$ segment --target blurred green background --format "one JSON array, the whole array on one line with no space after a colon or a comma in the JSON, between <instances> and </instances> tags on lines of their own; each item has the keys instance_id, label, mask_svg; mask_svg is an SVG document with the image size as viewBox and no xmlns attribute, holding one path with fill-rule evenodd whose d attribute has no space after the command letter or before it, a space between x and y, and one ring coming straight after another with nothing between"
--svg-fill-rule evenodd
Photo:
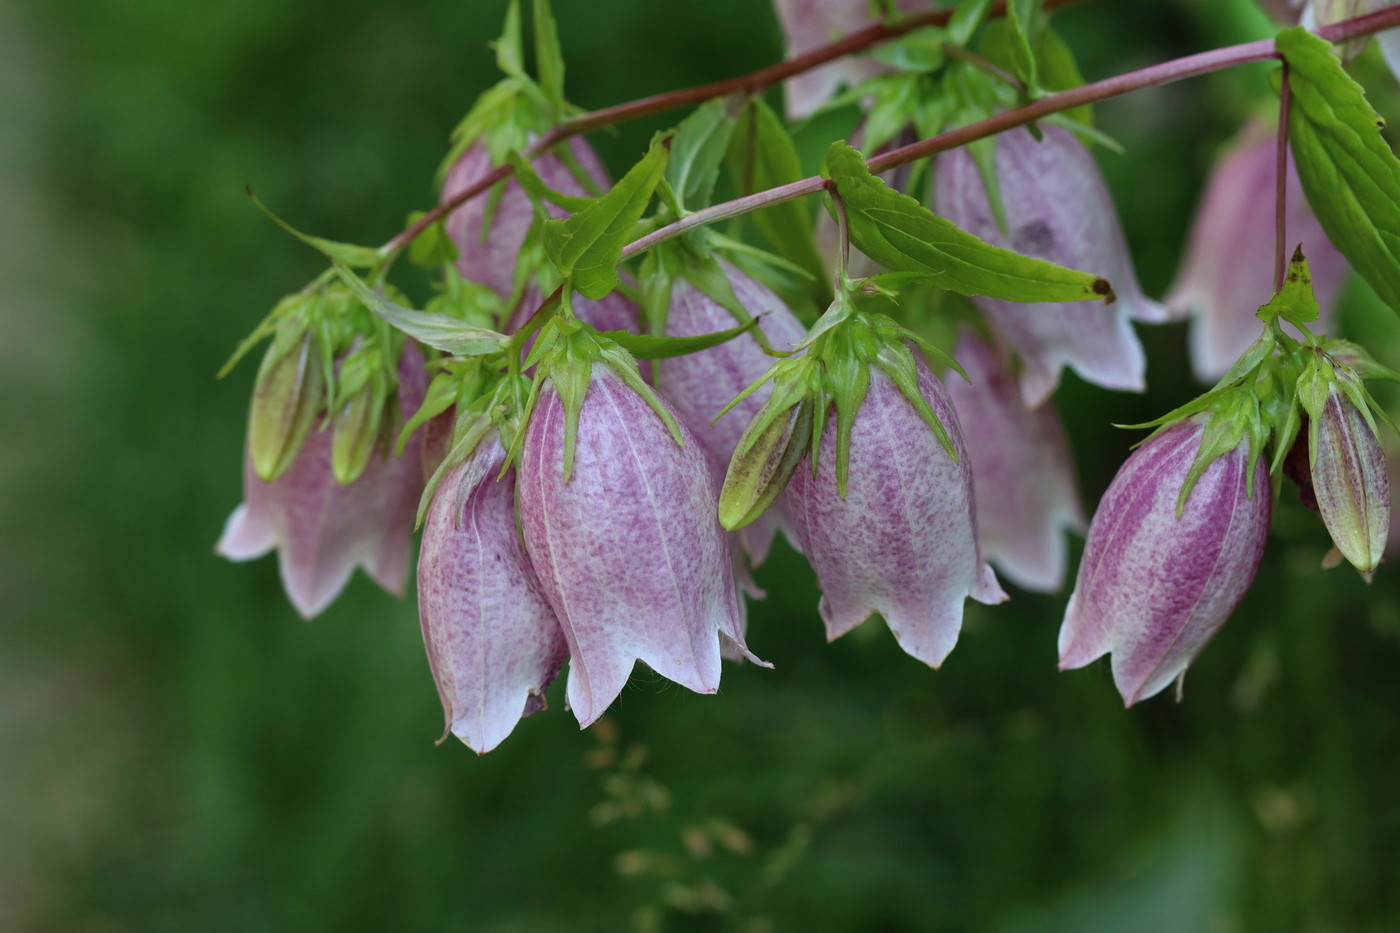
<instances>
[{"instance_id":1,"label":"blurred green background","mask_svg":"<svg viewBox=\"0 0 1400 933\"><path fill-rule=\"evenodd\" d=\"M273 227L243 196L245 183L297 226L337 239L378 244L433 198L431 178L452 126L495 75L486 43L500 28L502 0L235 2L53 0L0 8L0 234L5 326L0 352L3 626L0 630L0 931L565 931L582 930L1375 931L1400 929L1400 616L1394 567L1368 588L1351 571L1318 568L1328 544L1320 524L1286 492L1258 584L1188 677L1184 704L1163 696L1125 713L1104 664L1058 675L1054 644L1064 600L1020 593L995 611L971 604L961 646L938 673L902 655L879 621L825 646L810 571L785 549L758 574L771 597L752 609L751 645L777 668L729 667L718 697L699 697L640 671L604 723L581 734L559 697L484 759L454 741L435 747L441 720L413 609L358 578L328 613L303 625L281 595L273 559L238 566L215 558L211 547L239 495L243 422L254 365L216 382L216 369L277 298L320 271L318 258ZM1126 157L1100 151L1147 291L1159 295L1172 278L1197 190L1215 152L1268 90L1262 67L1150 91L1099 107L1099 125L1128 146ZM556 0L574 102L589 108L751 70L781 55L773 14L761 0L666 4L636 0ZM1246 0L1099 1L1056 15L1090 79L1219 44L1267 35L1269 27ZM1091 506L1137 436L1109 426L1153 417L1190 396L1182 325L1145 330L1153 388L1145 397L1113 394L1068 379L1061 403ZM597 149L619 171L666 117L595 135ZM1348 293L1348 318L1393 345L1396 326L1361 285ZM838 114L801 132L809 167L852 118ZM1360 65L1382 108L1395 112L1394 82L1372 61Z\"/></svg>"}]
</instances>

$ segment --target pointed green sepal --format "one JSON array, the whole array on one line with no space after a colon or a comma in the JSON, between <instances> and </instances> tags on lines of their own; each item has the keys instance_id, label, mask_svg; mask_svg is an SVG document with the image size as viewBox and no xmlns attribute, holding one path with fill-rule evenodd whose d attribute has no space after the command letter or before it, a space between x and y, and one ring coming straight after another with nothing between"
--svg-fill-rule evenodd
<instances>
[{"instance_id":1,"label":"pointed green sepal","mask_svg":"<svg viewBox=\"0 0 1400 933\"><path fill-rule=\"evenodd\" d=\"M1314 295L1308 264L1299 245L1295 250L1290 261L1283 287L1268 303L1258 309L1255 316L1267 323L1279 318L1296 325L1309 323L1318 319L1319 307Z\"/></svg>"}]
</instances>

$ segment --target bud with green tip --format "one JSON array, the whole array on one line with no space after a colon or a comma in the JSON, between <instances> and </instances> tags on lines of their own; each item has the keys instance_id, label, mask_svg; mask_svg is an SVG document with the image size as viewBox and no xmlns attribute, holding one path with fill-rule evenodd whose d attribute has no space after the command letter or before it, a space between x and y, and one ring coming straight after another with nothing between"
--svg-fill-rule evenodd
<instances>
[{"instance_id":1,"label":"bud with green tip","mask_svg":"<svg viewBox=\"0 0 1400 933\"><path fill-rule=\"evenodd\" d=\"M373 453L386 447L388 439L384 430L386 409L390 402L391 373L385 371L384 354L376 345L353 352L340 364L336 382L337 401L332 405L332 471L337 481L343 484L351 483L363 473Z\"/></svg>"},{"instance_id":2,"label":"bud with green tip","mask_svg":"<svg viewBox=\"0 0 1400 933\"><path fill-rule=\"evenodd\" d=\"M283 321L260 367L250 406L248 430L248 451L254 471L263 481L273 481L283 474L296 459L322 410L325 400L324 370L318 343L302 318L293 317Z\"/></svg>"}]
</instances>

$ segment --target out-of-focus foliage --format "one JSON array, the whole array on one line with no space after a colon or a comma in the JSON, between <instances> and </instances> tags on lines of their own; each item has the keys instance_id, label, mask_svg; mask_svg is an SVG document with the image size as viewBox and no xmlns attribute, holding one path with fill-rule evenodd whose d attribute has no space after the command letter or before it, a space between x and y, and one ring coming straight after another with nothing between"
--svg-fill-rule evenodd
<instances>
[{"instance_id":1,"label":"out-of-focus foliage","mask_svg":"<svg viewBox=\"0 0 1400 933\"><path fill-rule=\"evenodd\" d=\"M193 4L156 0L101 4L55 0L0 10L0 252L7 296L0 366L4 624L0 629L0 929L34 931L685 930L1393 930L1400 921L1394 866L1400 858L1400 618L1397 571L1383 564L1369 589L1350 570L1320 570L1327 535L1287 490L1257 586L1189 674L1183 705L1164 697L1124 713L1103 664L1068 675L1053 670L1063 599L1017 593L1005 607L971 609L961 647L938 673L904 656L876 624L824 646L810 571L784 548L758 574L775 598L752 608L750 645L777 668L729 667L718 697L695 696L640 672L603 724L580 734L553 688L552 706L485 759L452 742L434 747L440 718L411 600L399 603L360 579L314 625L301 624L280 592L273 560L243 567L217 560L211 547L237 495L251 364L216 383L217 367L275 299L319 272L321 259L276 229L243 195L245 183L297 227L345 242L381 243L412 209L432 204L430 182L452 127L494 75L489 49L505 8L500 0ZM1145 289L1158 295L1172 277L1198 189L1216 149L1269 92L1265 67L1145 91L1096 108L1097 123L1129 152L1097 154L1115 192ZM556 3L572 101L588 108L757 68L780 53L767 5L735 0L686 5L601 0ZM1219 44L1267 35L1268 24L1245 0L1159 0L1123 17L1109 3L1082 3L1055 18L1089 79ZM1137 438L1109 425L1145 421L1192 395L1181 325L1148 330L1150 394L1128 397L1069 382L1058 396L1091 505ZM822 115L796 134L804 170L814 172L830 140L849 134L853 110ZM594 137L615 171L635 158L667 115ZM1356 284L1343 317L1394 347L1400 330ZM1394 115L1397 94L1377 61L1357 65L1381 112Z\"/></svg>"}]
</instances>

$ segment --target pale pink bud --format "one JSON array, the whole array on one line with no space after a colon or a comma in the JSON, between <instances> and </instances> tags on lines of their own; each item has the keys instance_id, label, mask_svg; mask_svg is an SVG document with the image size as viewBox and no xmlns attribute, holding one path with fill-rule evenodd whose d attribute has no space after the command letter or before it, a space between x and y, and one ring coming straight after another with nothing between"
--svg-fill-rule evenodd
<instances>
[{"instance_id":1,"label":"pale pink bud","mask_svg":"<svg viewBox=\"0 0 1400 933\"><path fill-rule=\"evenodd\" d=\"M567 642L521 544L515 521L515 470L500 476L506 453L493 434L472 456L448 472L437 489L424 526L418 569L419 612L425 645L446 718L446 728L479 754L498 746L522 717L545 708L544 692L568 656Z\"/></svg>"},{"instance_id":2,"label":"pale pink bud","mask_svg":"<svg viewBox=\"0 0 1400 933\"><path fill-rule=\"evenodd\" d=\"M714 420L735 397L763 376L773 361L751 332L697 353L656 361L655 386L675 408L681 420L697 437L708 456L717 489L721 484L739 439L772 390L768 383L742 400L718 421ZM760 319L758 325L775 351L790 351L806 337L806 330L778 296L734 266L720 260L738 303L752 316ZM668 337L700 336L735 327L740 323L733 313L685 279L677 278L673 284L665 331ZM776 528L782 523L785 510L780 501L762 517L739 532L752 559L758 564L766 556Z\"/></svg>"},{"instance_id":3,"label":"pale pink bud","mask_svg":"<svg viewBox=\"0 0 1400 933\"><path fill-rule=\"evenodd\" d=\"M1361 410L1334 384L1323 404L1320 417L1310 419L1311 463L1311 481L1319 512L1339 553L1364 573L1369 573L1376 568L1384 551L1390 523L1390 499L1385 457L1372 427Z\"/></svg>"},{"instance_id":4,"label":"pale pink bud","mask_svg":"<svg viewBox=\"0 0 1400 933\"><path fill-rule=\"evenodd\" d=\"M962 148L939 155L936 168L936 212L991 244L1103 277L1113 284L1116 302L1019 303L978 297L973 300L1022 361L1021 390L1027 405L1038 405L1057 387L1061 367L1069 366L1086 380L1113 389L1141 391L1144 386L1145 357L1130 320L1159 321L1166 315L1161 306L1145 297L1139 287L1113 202L1094 159L1070 131L1042 124L1039 142L1023 127L996 136L997 175L1009 236L1000 230L974 159Z\"/></svg>"},{"instance_id":5,"label":"pale pink bud","mask_svg":"<svg viewBox=\"0 0 1400 933\"><path fill-rule=\"evenodd\" d=\"M536 219L536 210L530 198L514 179L507 179L499 196L490 190L477 196L449 214L444 224L446 232L458 250L457 269L463 279L487 285L506 299L513 295L516 281L516 264L530 228ZM477 182L495 168L484 143L478 141L466 150L445 176L441 198L445 201ZM531 163L546 185L565 194L584 197L590 194L560 158L548 152ZM607 190L611 184L604 168L589 145L578 137L568 143L577 162L601 190ZM549 205L550 216L568 216L564 209Z\"/></svg>"},{"instance_id":6,"label":"pale pink bud","mask_svg":"<svg viewBox=\"0 0 1400 933\"><path fill-rule=\"evenodd\" d=\"M1259 335L1262 326L1254 313L1272 295L1275 257L1276 144L1272 130L1261 121L1247 124L1212 170L1194 218L1183 265L1164 302L1174 314L1193 313L1190 344L1193 369L1201 380L1211 382L1222 376ZM1326 332L1349 266L1326 236L1306 200L1290 155L1288 166L1286 227L1289 249L1300 244L1307 259L1321 318L1310 329Z\"/></svg>"},{"instance_id":7,"label":"pale pink bud","mask_svg":"<svg viewBox=\"0 0 1400 933\"><path fill-rule=\"evenodd\" d=\"M1196 482L1178 517L1179 494L1201 446L1205 421L1199 416L1164 429L1131 454L1106 491L1091 522L1082 562L1059 636L1060 669L1083 667L1110 652L1114 682L1127 706L1154 695L1178 678L1235 609L1254 578L1266 541L1271 512L1271 492L1268 472L1261 457L1250 470L1247 441L1212 462Z\"/></svg>"},{"instance_id":8,"label":"pale pink bud","mask_svg":"<svg viewBox=\"0 0 1400 933\"><path fill-rule=\"evenodd\" d=\"M775 11L784 35L787 58L792 58L837 40L874 24L869 0L774 0ZM797 75L786 82L786 112L791 121L808 117L824 104L843 86L853 86L890 69L872 58L857 56L845 56L833 62ZM927 10L935 5L929 0L898 0L898 7L906 14Z\"/></svg>"},{"instance_id":9,"label":"pale pink bud","mask_svg":"<svg viewBox=\"0 0 1400 933\"><path fill-rule=\"evenodd\" d=\"M972 474L954 409L943 385L919 361L918 388L948 434L959 459L954 461L924 418L882 369L871 367L868 391L854 418L849 447L849 478L844 499L837 493L837 421L831 417L821 441L815 476L809 454L796 468L787 491L796 529L823 591L820 607L829 640L839 637L875 613L880 613L905 652L937 668L954 648L961 627L964 602L969 595L980 602L997 603L1006 598L979 550Z\"/></svg>"},{"instance_id":10,"label":"pale pink bud","mask_svg":"<svg viewBox=\"0 0 1400 933\"><path fill-rule=\"evenodd\" d=\"M970 330L959 341L955 357L965 370L969 379L950 378L947 388L958 414L975 481L978 524L981 545L986 556L1001 572L1026 589L1053 593L1062 586L1067 558L1066 529L1082 530L1084 523L1069 450L1054 406L1048 401L1035 408L1027 408L1018 392L1017 377L1003 357Z\"/></svg>"},{"instance_id":11,"label":"pale pink bud","mask_svg":"<svg viewBox=\"0 0 1400 933\"><path fill-rule=\"evenodd\" d=\"M424 486L418 444L409 444L403 457L375 453L358 479L345 486L336 481L332 469L332 431L325 426L312 431L292 465L273 482L264 482L256 476L250 460L245 459L244 502L230 515L215 551L234 561L251 560L277 547L283 587L300 615L309 619L324 610L343 589L355 567L362 565L376 583L396 595L402 595L408 570L410 538L419 496ZM404 420L419 408L426 388L423 357L415 344L408 343L399 365L398 403Z\"/></svg>"},{"instance_id":12,"label":"pale pink bud","mask_svg":"<svg viewBox=\"0 0 1400 933\"><path fill-rule=\"evenodd\" d=\"M563 477L567 412L551 378L542 389L526 431L517 482L520 520L527 552L567 639L571 657L566 697L576 717L584 727L601 716L623 688L637 659L659 674L697 692L712 693L719 688L721 639L743 643L729 549L716 515L716 495L709 464L695 437L680 424L684 445L678 444L659 415L608 366L595 363L579 416L571 477Z\"/></svg>"}]
</instances>

